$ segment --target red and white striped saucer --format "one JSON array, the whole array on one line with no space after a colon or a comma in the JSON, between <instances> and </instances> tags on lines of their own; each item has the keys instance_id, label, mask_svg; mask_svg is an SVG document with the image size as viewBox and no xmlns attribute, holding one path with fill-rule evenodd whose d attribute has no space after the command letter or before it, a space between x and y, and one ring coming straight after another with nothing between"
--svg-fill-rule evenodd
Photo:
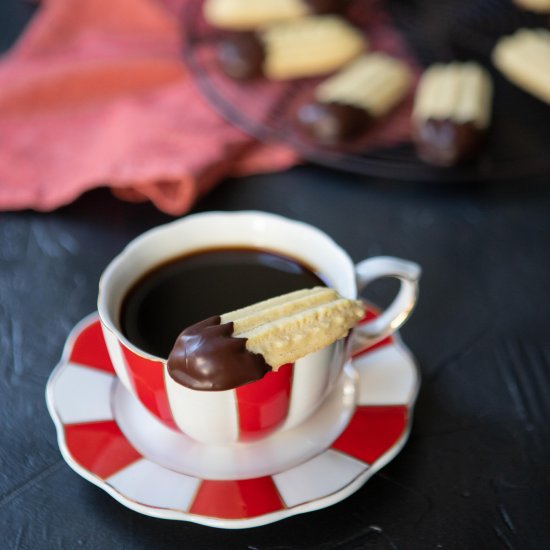
<instances>
[{"instance_id":1,"label":"red and white striped saucer","mask_svg":"<svg viewBox=\"0 0 550 550\"><path fill-rule=\"evenodd\" d=\"M337 385L312 417L296 427L255 442L224 446L203 445L164 425L131 396L116 377L104 341L97 314L92 314L77 324L68 338L61 361L51 375L46 388L47 406L57 428L58 442L64 459L77 473L106 491L125 506L149 516L190 521L219 528L246 528L271 523L293 515L327 507L347 497L361 487L370 476L396 456L408 437L414 404L419 386L419 375L413 357L396 334L357 356L346 367Z\"/></svg>"}]
</instances>

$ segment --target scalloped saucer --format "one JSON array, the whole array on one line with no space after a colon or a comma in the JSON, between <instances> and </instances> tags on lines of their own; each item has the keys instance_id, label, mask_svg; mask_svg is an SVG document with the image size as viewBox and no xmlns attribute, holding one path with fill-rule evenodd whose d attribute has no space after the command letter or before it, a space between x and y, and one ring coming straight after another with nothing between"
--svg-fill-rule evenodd
<instances>
[{"instance_id":1,"label":"scalloped saucer","mask_svg":"<svg viewBox=\"0 0 550 550\"><path fill-rule=\"evenodd\" d=\"M338 383L313 416L297 427L256 442L225 446L203 445L161 424L126 390L116 377L105 346L97 314L92 314L80 322L69 335L61 361L51 375L46 388L47 405L57 429L59 447L66 462L80 475L103 489L128 508L158 518L184 520L220 528L246 528L271 523L293 515L327 507L347 497L358 489L378 470L398 454L408 438L414 404L419 386L419 374L412 356L396 334L357 356L346 366Z\"/></svg>"}]
</instances>

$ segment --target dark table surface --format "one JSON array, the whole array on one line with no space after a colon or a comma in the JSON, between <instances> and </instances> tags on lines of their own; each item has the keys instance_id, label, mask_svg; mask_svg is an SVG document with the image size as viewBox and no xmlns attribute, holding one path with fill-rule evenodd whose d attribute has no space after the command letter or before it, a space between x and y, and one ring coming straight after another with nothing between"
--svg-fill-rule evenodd
<instances>
[{"instance_id":1,"label":"dark table surface","mask_svg":"<svg viewBox=\"0 0 550 550\"><path fill-rule=\"evenodd\" d=\"M502 185L444 186L403 184L348 175L305 165L283 173L226 181L196 205L193 211L260 209L303 220L323 229L348 250L354 260L384 253L418 261L424 268L419 305L401 334L419 362L422 382L409 441L400 454L353 495L334 506L262 527L239 531L218 530L189 523L150 518L131 511L73 472L62 460L44 398L45 384L61 353L67 334L78 320L95 309L99 275L112 257L137 234L171 219L149 206L120 203L106 189L90 192L70 205L50 213L22 212L0 213L0 548L92 548L239 548L258 549L315 548L472 548L537 549L550 547L550 176L544 181L517 181ZM6 50L33 10L16 0L3 0L0 9L0 45ZM374 287L370 297L383 304L393 287L381 284Z\"/></svg>"}]
</instances>

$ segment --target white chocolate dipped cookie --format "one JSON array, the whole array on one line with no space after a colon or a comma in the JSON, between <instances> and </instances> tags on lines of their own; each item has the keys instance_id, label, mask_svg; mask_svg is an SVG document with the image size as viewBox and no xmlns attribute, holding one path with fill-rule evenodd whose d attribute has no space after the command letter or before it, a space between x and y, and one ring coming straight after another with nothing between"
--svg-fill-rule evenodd
<instances>
[{"instance_id":1,"label":"white chocolate dipped cookie","mask_svg":"<svg viewBox=\"0 0 550 550\"><path fill-rule=\"evenodd\" d=\"M447 64L434 64L424 72L417 88L412 116L413 138L418 155L426 162L440 166L450 166L472 158L479 149L484 134L490 123L492 104L492 81L487 71L476 62L455 62Z\"/></svg>"},{"instance_id":2,"label":"white chocolate dipped cookie","mask_svg":"<svg viewBox=\"0 0 550 550\"><path fill-rule=\"evenodd\" d=\"M339 143L354 138L367 128L371 122L384 116L394 108L406 95L411 85L412 79L411 71L405 63L400 60L383 53L373 53L362 56L319 85L315 92L315 101L302 107L298 112L298 124L315 140L322 143Z\"/></svg>"},{"instance_id":3,"label":"white chocolate dipped cookie","mask_svg":"<svg viewBox=\"0 0 550 550\"><path fill-rule=\"evenodd\" d=\"M509 80L529 93L550 104L550 31L545 29L520 29L510 36L504 37L498 41L492 53L492 58L495 65Z\"/></svg>"},{"instance_id":4,"label":"white chocolate dipped cookie","mask_svg":"<svg viewBox=\"0 0 550 550\"><path fill-rule=\"evenodd\" d=\"M267 26L256 33L241 33L221 41L218 48L218 57L221 67L227 75L237 79L251 78L262 74L271 80L283 80L321 75L335 71L362 53L367 48L367 42L360 31L339 16L328 15L324 16L313 16Z\"/></svg>"}]
</instances>

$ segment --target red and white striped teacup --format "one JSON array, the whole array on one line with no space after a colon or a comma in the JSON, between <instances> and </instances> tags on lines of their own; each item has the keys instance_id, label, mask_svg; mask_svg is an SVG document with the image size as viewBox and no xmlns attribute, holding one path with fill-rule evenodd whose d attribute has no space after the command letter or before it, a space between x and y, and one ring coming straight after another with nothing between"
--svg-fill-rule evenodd
<instances>
[{"instance_id":1,"label":"red and white striped teacup","mask_svg":"<svg viewBox=\"0 0 550 550\"><path fill-rule=\"evenodd\" d=\"M354 265L347 253L327 235L311 225L263 212L248 211L231 213L215 212L191 215L147 232L134 240L110 263L101 277L98 302L98 308L104 335L112 362L121 382L150 412L166 425L206 444L229 444L256 440L297 425L313 413L330 391L350 353L388 336L402 324L410 313L416 301L420 269L417 264L388 257L371 258ZM179 385L167 373L166 359L146 353L130 342L121 332L119 321L121 304L126 293L143 274L170 259L198 250L226 246L263 248L296 258L312 268L343 296L355 299L359 290L373 280L382 277L397 277L401 283L398 294L390 306L376 319L356 327L346 342L340 341L265 376L261 380L227 391L195 391Z\"/></svg>"}]
</instances>

